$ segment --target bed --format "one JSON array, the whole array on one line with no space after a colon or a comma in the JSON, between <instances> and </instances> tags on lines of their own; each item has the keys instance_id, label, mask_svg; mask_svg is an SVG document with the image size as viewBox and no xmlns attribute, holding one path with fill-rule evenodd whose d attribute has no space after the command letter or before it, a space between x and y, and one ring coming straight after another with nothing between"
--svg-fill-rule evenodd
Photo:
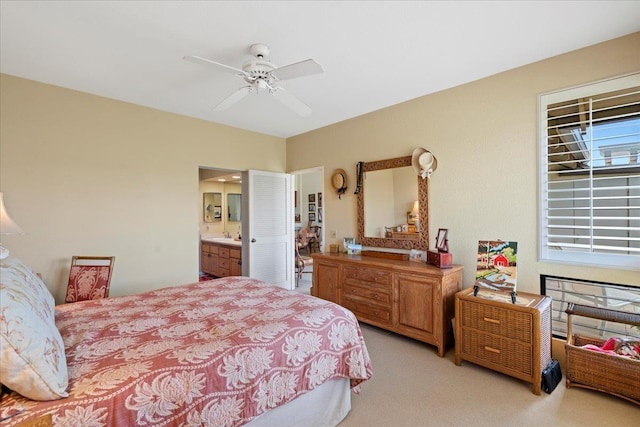
<instances>
[{"instance_id":1,"label":"bed","mask_svg":"<svg viewBox=\"0 0 640 427\"><path fill-rule=\"evenodd\" d=\"M140 294L54 306L52 297L42 282L21 262L9 258L1 261L0 327L3 392L0 413L0 425L13 426L29 420L39 420L51 413L52 425L134 426L288 426L337 425L350 410L350 392L359 392L361 383L372 376L372 368L362 334L354 315L338 305L313 297L289 291L246 277L231 277L160 289ZM39 334L47 337L36 347L28 348ZM24 361L31 350L33 360ZM36 337L25 341L25 336Z\"/></svg>"}]
</instances>

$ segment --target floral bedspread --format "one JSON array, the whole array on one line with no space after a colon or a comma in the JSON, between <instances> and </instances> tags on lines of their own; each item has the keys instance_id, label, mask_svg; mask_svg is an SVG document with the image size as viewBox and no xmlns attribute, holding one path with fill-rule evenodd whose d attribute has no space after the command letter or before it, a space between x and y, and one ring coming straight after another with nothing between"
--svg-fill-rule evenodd
<instances>
[{"instance_id":1,"label":"floral bedspread","mask_svg":"<svg viewBox=\"0 0 640 427\"><path fill-rule=\"evenodd\" d=\"M333 378L350 378L353 391L358 392L360 383L370 377L372 372L369 356L357 321L351 312L330 302L286 290L246 277L230 277L128 296L65 304L56 307L56 323L64 340L69 376L69 397L49 402L34 402L13 393L2 396L2 414L21 412L0 424L10 426L51 412L54 426L148 426L155 425L190 426L240 426L268 410L283 404Z\"/></svg>"}]
</instances>

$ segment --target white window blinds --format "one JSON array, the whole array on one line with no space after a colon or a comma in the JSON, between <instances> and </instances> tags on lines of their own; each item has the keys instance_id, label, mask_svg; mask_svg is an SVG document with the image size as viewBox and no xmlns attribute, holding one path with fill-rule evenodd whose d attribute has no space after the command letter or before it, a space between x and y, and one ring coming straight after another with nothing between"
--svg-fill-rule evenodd
<instances>
[{"instance_id":1,"label":"white window blinds","mask_svg":"<svg viewBox=\"0 0 640 427\"><path fill-rule=\"evenodd\" d=\"M541 149L540 188L541 260L582 263L606 267L640 269L640 74L625 77L541 96Z\"/></svg>"}]
</instances>

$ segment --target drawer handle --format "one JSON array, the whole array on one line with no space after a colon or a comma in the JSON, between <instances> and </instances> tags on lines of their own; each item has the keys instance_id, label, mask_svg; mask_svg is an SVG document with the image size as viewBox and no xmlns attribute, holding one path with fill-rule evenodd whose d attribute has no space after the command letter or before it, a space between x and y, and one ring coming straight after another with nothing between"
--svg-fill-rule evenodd
<instances>
[{"instance_id":1,"label":"drawer handle","mask_svg":"<svg viewBox=\"0 0 640 427\"><path fill-rule=\"evenodd\" d=\"M498 349L496 349L488 346L484 346L485 350L494 353L499 354L502 352Z\"/></svg>"},{"instance_id":2,"label":"drawer handle","mask_svg":"<svg viewBox=\"0 0 640 427\"><path fill-rule=\"evenodd\" d=\"M490 323L499 324L501 323L500 320L496 319L493 319L484 317L483 320Z\"/></svg>"}]
</instances>

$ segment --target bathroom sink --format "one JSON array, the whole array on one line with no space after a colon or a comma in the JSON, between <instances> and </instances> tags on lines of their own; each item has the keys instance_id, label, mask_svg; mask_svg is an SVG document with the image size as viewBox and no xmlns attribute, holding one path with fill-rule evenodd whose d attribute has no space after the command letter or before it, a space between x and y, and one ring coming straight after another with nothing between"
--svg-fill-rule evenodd
<instances>
[{"instance_id":1,"label":"bathroom sink","mask_svg":"<svg viewBox=\"0 0 640 427\"><path fill-rule=\"evenodd\" d=\"M236 246L240 246L242 243L241 241L233 239L234 238L218 237L210 237L202 236L201 239L203 241L215 243L222 243Z\"/></svg>"}]
</instances>

